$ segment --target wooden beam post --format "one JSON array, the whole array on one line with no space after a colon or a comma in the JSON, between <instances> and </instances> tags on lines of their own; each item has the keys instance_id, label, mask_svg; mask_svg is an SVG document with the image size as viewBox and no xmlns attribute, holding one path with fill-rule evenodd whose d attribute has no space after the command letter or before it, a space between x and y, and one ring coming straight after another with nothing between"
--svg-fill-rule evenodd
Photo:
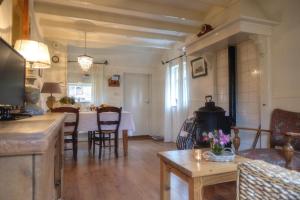
<instances>
[{"instance_id":1,"label":"wooden beam post","mask_svg":"<svg viewBox=\"0 0 300 200\"><path fill-rule=\"evenodd\" d=\"M23 0L24 3L22 13L22 21L23 19L22 28L22 38L25 39L29 39L30 37L30 27L29 10L29 0Z\"/></svg>"}]
</instances>

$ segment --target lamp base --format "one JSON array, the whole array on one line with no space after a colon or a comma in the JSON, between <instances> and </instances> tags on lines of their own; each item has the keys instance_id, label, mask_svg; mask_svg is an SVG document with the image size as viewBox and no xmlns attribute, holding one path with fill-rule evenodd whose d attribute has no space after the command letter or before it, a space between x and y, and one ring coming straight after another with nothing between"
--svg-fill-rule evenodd
<instances>
[{"instance_id":1,"label":"lamp base","mask_svg":"<svg viewBox=\"0 0 300 200\"><path fill-rule=\"evenodd\" d=\"M55 97L53 96L49 96L47 99L46 104L50 111L52 109L56 101Z\"/></svg>"},{"instance_id":2,"label":"lamp base","mask_svg":"<svg viewBox=\"0 0 300 200\"><path fill-rule=\"evenodd\" d=\"M31 68L26 68L26 84L33 85L34 85L35 80L37 79L34 73L35 70Z\"/></svg>"}]
</instances>

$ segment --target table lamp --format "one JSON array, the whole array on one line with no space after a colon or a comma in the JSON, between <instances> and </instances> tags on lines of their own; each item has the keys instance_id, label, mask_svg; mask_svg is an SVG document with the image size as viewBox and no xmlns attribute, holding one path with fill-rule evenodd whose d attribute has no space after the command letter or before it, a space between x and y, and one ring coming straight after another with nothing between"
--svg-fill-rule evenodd
<instances>
[{"instance_id":1,"label":"table lamp","mask_svg":"<svg viewBox=\"0 0 300 200\"><path fill-rule=\"evenodd\" d=\"M52 94L47 98L46 104L47 106L50 110L52 109L54 104L56 101L55 97L51 95L54 93L59 93L57 94L61 93L61 89L59 83L55 82L45 82L43 85L41 92L42 93L48 93Z\"/></svg>"}]
</instances>

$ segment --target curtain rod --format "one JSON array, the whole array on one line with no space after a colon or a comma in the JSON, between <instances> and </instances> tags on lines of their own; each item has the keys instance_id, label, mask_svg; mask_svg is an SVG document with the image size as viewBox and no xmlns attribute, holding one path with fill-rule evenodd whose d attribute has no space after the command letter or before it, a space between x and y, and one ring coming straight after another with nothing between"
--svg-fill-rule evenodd
<instances>
[{"instance_id":1,"label":"curtain rod","mask_svg":"<svg viewBox=\"0 0 300 200\"><path fill-rule=\"evenodd\" d=\"M103 61L105 62L93 62L93 64L101 64L108 65L109 64L107 60ZM73 61L69 60L66 62L71 63L76 62L76 63L79 61Z\"/></svg>"},{"instance_id":2,"label":"curtain rod","mask_svg":"<svg viewBox=\"0 0 300 200\"><path fill-rule=\"evenodd\" d=\"M185 54L187 53L183 52L185 53L179 56L174 58L167 61L162 61L164 60L161 61L163 65L166 64L167 64L172 61L182 57L187 55Z\"/></svg>"}]
</instances>

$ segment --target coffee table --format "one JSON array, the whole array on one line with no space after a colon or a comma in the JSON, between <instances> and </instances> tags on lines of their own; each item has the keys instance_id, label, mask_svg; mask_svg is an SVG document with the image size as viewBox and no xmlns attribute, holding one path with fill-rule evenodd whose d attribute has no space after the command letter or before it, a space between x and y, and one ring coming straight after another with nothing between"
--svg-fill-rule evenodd
<instances>
[{"instance_id":1,"label":"coffee table","mask_svg":"<svg viewBox=\"0 0 300 200\"><path fill-rule=\"evenodd\" d=\"M213 162L205 160L203 157L201 161L195 161L193 154L193 150L177 150L173 151L158 152L158 156L160 159L160 200L170 200L170 173L173 173L188 183L189 190L189 200L203 200L203 188L204 186L233 181L237 180L237 169L238 163L247 161L249 159L237 156L233 162ZM203 152L207 150L203 149Z\"/></svg>"}]
</instances>

